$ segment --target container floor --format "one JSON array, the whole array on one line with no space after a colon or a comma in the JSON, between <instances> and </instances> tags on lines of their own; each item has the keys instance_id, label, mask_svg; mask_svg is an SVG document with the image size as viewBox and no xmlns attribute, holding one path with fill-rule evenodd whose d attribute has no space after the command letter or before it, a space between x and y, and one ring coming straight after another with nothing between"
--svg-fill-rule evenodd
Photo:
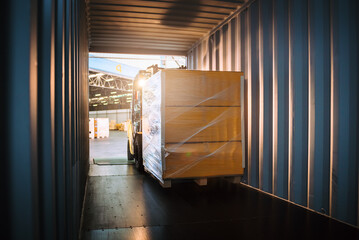
<instances>
[{"instance_id":1,"label":"container floor","mask_svg":"<svg viewBox=\"0 0 359 240\"><path fill-rule=\"evenodd\" d=\"M208 186L199 186L191 181L174 181L171 189L163 189L157 181L147 174L141 174L131 165L103 166L91 165L84 208L83 221L82 239L214 239L337 239L338 235L346 239L359 239L359 230L337 221L309 211L294 205L239 184L233 184L223 179L208 179Z\"/></svg>"}]
</instances>

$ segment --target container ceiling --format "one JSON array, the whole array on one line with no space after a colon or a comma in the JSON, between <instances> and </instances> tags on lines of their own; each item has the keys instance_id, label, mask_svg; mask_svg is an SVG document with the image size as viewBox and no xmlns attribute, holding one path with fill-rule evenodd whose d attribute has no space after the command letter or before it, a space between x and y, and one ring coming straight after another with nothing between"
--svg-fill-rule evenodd
<instances>
[{"instance_id":1,"label":"container ceiling","mask_svg":"<svg viewBox=\"0 0 359 240\"><path fill-rule=\"evenodd\" d=\"M244 4L245 0L227 0L223 1L203 0L170 0L160 1L138 0L89 0L88 7L90 51L95 52L127 53L140 54L186 55L191 46L214 28L238 8Z\"/></svg>"}]
</instances>

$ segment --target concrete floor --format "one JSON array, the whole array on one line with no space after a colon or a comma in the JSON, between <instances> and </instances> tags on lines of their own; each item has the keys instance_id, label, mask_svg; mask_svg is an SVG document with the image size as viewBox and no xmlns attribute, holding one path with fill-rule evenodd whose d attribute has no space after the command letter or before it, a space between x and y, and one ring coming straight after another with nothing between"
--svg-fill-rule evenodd
<instances>
[{"instance_id":1,"label":"concrete floor","mask_svg":"<svg viewBox=\"0 0 359 240\"><path fill-rule=\"evenodd\" d=\"M127 157L127 132L117 131L110 131L109 138L90 139L90 159L96 158L115 157Z\"/></svg>"},{"instance_id":2,"label":"concrete floor","mask_svg":"<svg viewBox=\"0 0 359 240\"><path fill-rule=\"evenodd\" d=\"M127 132L117 131L110 131L109 138L90 139L90 167L89 176L114 176L119 175L124 173L124 169L127 169L122 166L116 165L98 165L94 164L93 159L96 158L104 158L108 157L111 158L116 157L123 158L127 157Z\"/></svg>"},{"instance_id":3,"label":"concrete floor","mask_svg":"<svg viewBox=\"0 0 359 240\"><path fill-rule=\"evenodd\" d=\"M105 240L110 239L156 239L251 239L338 239L338 235L343 239L359 239L359 233L358 229L265 194L240 184L234 184L220 178L208 180L208 185L200 187L191 181L173 181L171 189L163 189L158 182L148 175L137 171L133 165L118 165L104 166L91 164L85 200L83 218L82 239L88 240L93 239ZM126 135L122 133L111 133L112 138L96 141L91 141L92 146L91 155L103 157L107 154L125 154Z\"/></svg>"}]
</instances>

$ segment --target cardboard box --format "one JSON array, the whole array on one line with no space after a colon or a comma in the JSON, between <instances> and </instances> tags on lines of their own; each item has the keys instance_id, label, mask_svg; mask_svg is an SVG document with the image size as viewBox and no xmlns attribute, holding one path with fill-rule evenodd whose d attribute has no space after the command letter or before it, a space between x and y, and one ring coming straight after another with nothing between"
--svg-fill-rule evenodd
<instances>
[{"instance_id":1,"label":"cardboard box","mask_svg":"<svg viewBox=\"0 0 359 240\"><path fill-rule=\"evenodd\" d=\"M165 137L164 139L166 143L181 142L185 141L186 142L221 141L226 141L241 140L241 128L240 124L241 118L241 111L240 107L165 107Z\"/></svg>"},{"instance_id":2,"label":"cardboard box","mask_svg":"<svg viewBox=\"0 0 359 240\"><path fill-rule=\"evenodd\" d=\"M95 118L94 121L94 126L95 138L105 138L109 137L109 119L107 118Z\"/></svg>"},{"instance_id":3,"label":"cardboard box","mask_svg":"<svg viewBox=\"0 0 359 240\"><path fill-rule=\"evenodd\" d=\"M215 176L227 176L240 175L244 173L241 158L242 151L240 142L217 142L195 143L173 144L166 144L167 154L165 161L165 165L166 169L163 174L163 179L186 178L206 177Z\"/></svg>"},{"instance_id":4,"label":"cardboard box","mask_svg":"<svg viewBox=\"0 0 359 240\"><path fill-rule=\"evenodd\" d=\"M243 73L235 72L203 71L174 70L163 70L161 76L162 84L165 102L165 106L235 106L240 107L240 75Z\"/></svg>"}]
</instances>

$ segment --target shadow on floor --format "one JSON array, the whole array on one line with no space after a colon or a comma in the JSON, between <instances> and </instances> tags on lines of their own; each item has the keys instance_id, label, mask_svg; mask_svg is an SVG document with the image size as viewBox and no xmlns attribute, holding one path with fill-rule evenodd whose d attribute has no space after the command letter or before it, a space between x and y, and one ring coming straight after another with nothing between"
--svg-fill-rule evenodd
<instances>
[{"instance_id":1,"label":"shadow on floor","mask_svg":"<svg viewBox=\"0 0 359 240\"><path fill-rule=\"evenodd\" d=\"M158 182L148 175L137 172L133 165L121 165L114 169L101 169L105 166L92 166L89 179L84 211L83 228L82 235L83 239L202 239L338 239L339 234L346 239L359 239L358 229L328 218L239 184L233 184L223 179L208 179L208 186L199 186L191 181L174 181L171 189L163 189ZM109 175L103 176L107 171L112 171Z\"/></svg>"}]
</instances>

